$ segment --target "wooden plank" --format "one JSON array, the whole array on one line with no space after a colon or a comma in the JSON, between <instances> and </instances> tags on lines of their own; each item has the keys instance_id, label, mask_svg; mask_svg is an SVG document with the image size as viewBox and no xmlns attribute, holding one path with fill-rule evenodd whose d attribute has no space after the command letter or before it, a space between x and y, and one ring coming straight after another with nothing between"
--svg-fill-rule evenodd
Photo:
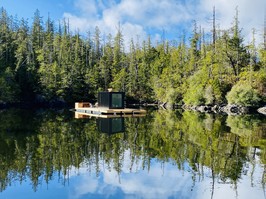
<instances>
[{"instance_id":1,"label":"wooden plank","mask_svg":"<svg viewBox=\"0 0 266 199\"><path fill-rule=\"evenodd\" d=\"M90 104L92 103L86 102L76 102L75 105L75 109L89 107L93 106Z\"/></svg>"},{"instance_id":2,"label":"wooden plank","mask_svg":"<svg viewBox=\"0 0 266 199\"><path fill-rule=\"evenodd\" d=\"M86 113L93 114L146 114L146 110L140 109L127 109L129 108L121 109L114 109L100 108L90 107L87 107L83 108L75 108L76 112Z\"/></svg>"},{"instance_id":3,"label":"wooden plank","mask_svg":"<svg viewBox=\"0 0 266 199\"><path fill-rule=\"evenodd\" d=\"M145 114L134 114L136 115L130 114L117 115L111 114L113 115L104 114L106 115L100 114L101 115L93 114L85 113L75 112L75 118L79 119L82 118L89 118L93 117L100 118L111 118L126 117L143 117L147 115Z\"/></svg>"}]
</instances>

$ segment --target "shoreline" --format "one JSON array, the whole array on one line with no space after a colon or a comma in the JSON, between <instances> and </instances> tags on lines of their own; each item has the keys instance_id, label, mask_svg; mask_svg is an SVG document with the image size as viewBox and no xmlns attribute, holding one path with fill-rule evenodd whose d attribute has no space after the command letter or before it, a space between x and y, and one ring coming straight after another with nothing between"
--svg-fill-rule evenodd
<instances>
[{"instance_id":1,"label":"shoreline","mask_svg":"<svg viewBox=\"0 0 266 199\"><path fill-rule=\"evenodd\" d=\"M251 106L247 107L248 106L234 105L236 104L231 105L227 104L217 105L197 105L199 106L193 105L175 105L171 106L167 105L167 103L160 104L156 103L128 103L127 105L130 107L134 106L151 107L156 107L164 109L174 109L172 110L179 109L188 110L201 112L204 113L223 113L229 115L241 115L253 113L258 113L266 116L266 105L260 107L260 106L256 107ZM58 102L32 103L27 102L27 103L22 102L18 103L0 103L0 110L2 109L15 108L26 108L30 109L47 108L73 108L72 104L64 102Z\"/></svg>"},{"instance_id":2,"label":"shoreline","mask_svg":"<svg viewBox=\"0 0 266 199\"><path fill-rule=\"evenodd\" d=\"M186 110L190 110L195 111L206 113L224 113L228 115L242 115L246 114L259 113L266 116L266 106L258 107L248 106L234 105L236 104L231 105L227 104L228 105L202 105L196 106L184 105L183 104L182 109Z\"/></svg>"}]
</instances>

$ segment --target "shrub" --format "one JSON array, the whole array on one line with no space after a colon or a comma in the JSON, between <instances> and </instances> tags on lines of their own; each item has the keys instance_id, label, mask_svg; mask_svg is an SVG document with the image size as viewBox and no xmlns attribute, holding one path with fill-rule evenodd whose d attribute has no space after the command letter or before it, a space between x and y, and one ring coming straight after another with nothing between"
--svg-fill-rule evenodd
<instances>
[{"instance_id":1,"label":"shrub","mask_svg":"<svg viewBox=\"0 0 266 199\"><path fill-rule=\"evenodd\" d=\"M235 85L232 87L231 91L227 94L226 98L227 98L229 104L233 104L247 106L255 106L259 104L261 100L261 98L257 90L253 89L250 85L245 82L240 81Z\"/></svg>"},{"instance_id":2,"label":"shrub","mask_svg":"<svg viewBox=\"0 0 266 199\"><path fill-rule=\"evenodd\" d=\"M187 91L184 96L184 97L183 101L184 99L185 104L190 105L197 105L195 106L205 104L205 99L203 95L204 95L204 88L201 86L196 86L195 84L195 87L190 87Z\"/></svg>"},{"instance_id":3,"label":"shrub","mask_svg":"<svg viewBox=\"0 0 266 199\"><path fill-rule=\"evenodd\" d=\"M212 87L213 86L209 85L205 88L205 91L204 96L206 100L206 104L213 104L214 100L215 100L214 96L214 92Z\"/></svg>"}]
</instances>

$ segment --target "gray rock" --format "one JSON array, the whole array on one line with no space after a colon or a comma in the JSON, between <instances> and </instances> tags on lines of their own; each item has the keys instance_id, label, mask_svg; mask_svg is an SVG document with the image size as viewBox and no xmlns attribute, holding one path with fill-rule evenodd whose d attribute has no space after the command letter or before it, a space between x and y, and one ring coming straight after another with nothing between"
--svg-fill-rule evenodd
<instances>
[{"instance_id":1,"label":"gray rock","mask_svg":"<svg viewBox=\"0 0 266 199\"><path fill-rule=\"evenodd\" d=\"M227 113L229 115L235 115L244 114L248 112L249 111L248 107L244 107L239 105L231 104L233 105L229 105L222 107L221 106L221 111Z\"/></svg>"},{"instance_id":2,"label":"gray rock","mask_svg":"<svg viewBox=\"0 0 266 199\"><path fill-rule=\"evenodd\" d=\"M260 113L266 115L266 106L264 107L262 107L256 110Z\"/></svg>"},{"instance_id":3,"label":"gray rock","mask_svg":"<svg viewBox=\"0 0 266 199\"><path fill-rule=\"evenodd\" d=\"M200 106L196 107L196 110L202 112L210 112L211 111L211 107L202 105L203 106Z\"/></svg>"}]
</instances>

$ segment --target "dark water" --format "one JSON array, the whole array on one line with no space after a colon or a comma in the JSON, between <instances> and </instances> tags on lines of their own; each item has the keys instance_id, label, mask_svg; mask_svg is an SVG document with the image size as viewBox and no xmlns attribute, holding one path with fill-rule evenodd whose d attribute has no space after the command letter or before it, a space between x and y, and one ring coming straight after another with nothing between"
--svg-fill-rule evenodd
<instances>
[{"instance_id":1,"label":"dark water","mask_svg":"<svg viewBox=\"0 0 266 199\"><path fill-rule=\"evenodd\" d=\"M117 119L98 119L94 118L74 119L74 113L67 110L62 111L42 110L23 110L13 109L0 111L0 198L26 198L68 198L72 199L89 198L152 198L205 199L209 198L222 199L228 199L232 198L243 199L247 198L266 199L265 185L266 181L266 117L259 115L234 116L208 115L192 112L168 111L150 111L146 117Z\"/></svg>"}]
</instances>

